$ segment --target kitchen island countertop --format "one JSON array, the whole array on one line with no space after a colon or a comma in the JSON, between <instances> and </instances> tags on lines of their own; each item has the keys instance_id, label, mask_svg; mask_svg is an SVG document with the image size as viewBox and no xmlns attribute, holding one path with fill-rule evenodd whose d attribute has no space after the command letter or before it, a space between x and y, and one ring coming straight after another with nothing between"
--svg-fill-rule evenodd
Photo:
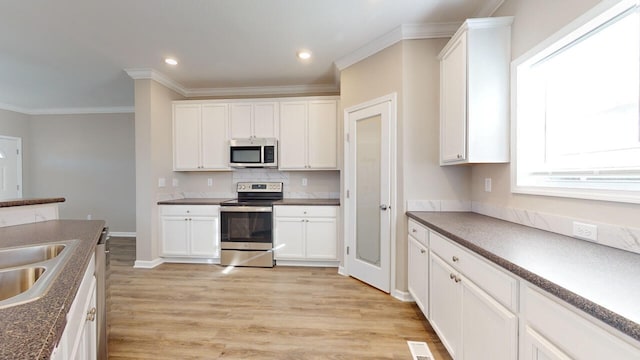
<instances>
[{"instance_id":1,"label":"kitchen island countertop","mask_svg":"<svg viewBox=\"0 0 640 360\"><path fill-rule=\"evenodd\" d=\"M0 309L0 359L49 359L52 351L62 335L66 322L66 315L74 299L86 268L92 256L105 224L103 220L53 220L28 224L4 227L0 228L0 248L7 248L77 239L80 243L72 249L73 253L66 260L59 273L43 296L36 300L22 304Z\"/></svg>"},{"instance_id":2,"label":"kitchen island countertop","mask_svg":"<svg viewBox=\"0 0 640 360\"><path fill-rule=\"evenodd\" d=\"M0 208L7 207L25 206L32 205L37 205L54 203L65 202L65 198L59 197L54 198L28 198L12 199L4 200L0 201Z\"/></svg>"},{"instance_id":3,"label":"kitchen island countertop","mask_svg":"<svg viewBox=\"0 0 640 360\"><path fill-rule=\"evenodd\" d=\"M640 342L640 307L637 302L640 297L640 254L625 251L525 226L470 212L407 212L408 217L417 221L464 247L476 253L512 273L550 293L562 300L619 330Z\"/></svg>"},{"instance_id":4,"label":"kitchen island countertop","mask_svg":"<svg viewBox=\"0 0 640 360\"><path fill-rule=\"evenodd\" d=\"M307 198L309 199L295 198L296 199L285 198L285 199L274 201L272 205L281 205L286 206L290 205L313 206L340 206L340 199L327 199ZM228 198L185 198L183 199L176 199L160 201L156 204L161 205L219 205L223 202L232 199Z\"/></svg>"}]
</instances>

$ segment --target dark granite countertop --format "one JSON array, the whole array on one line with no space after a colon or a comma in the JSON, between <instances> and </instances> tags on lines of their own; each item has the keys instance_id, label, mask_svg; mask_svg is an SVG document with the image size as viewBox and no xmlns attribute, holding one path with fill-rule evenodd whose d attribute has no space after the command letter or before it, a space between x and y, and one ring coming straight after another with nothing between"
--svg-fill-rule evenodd
<instances>
[{"instance_id":1,"label":"dark granite countertop","mask_svg":"<svg viewBox=\"0 0 640 360\"><path fill-rule=\"evenodd\" d=\"M46 293L37 300L7 308L0 309L0 359L49 359L51 352L59 340L66 322L66 315L76 294L86 268L93 254L105 222L100 220L53 220L49 221L0 228L0 248L45 243L75 239L79 240L79 244L72 249L73 253L66 262Z\"/></svg>"},{"instance_id":2,"label":"dark granite countertop","mask_svg":"<svg viewBox=\"0 0 640 360\"><path fill-rule=\"evenodd\" d=\"M60 197L56 198L43 198L21 199L12 199L0 201L0 207L10 207L21 206L34 205L54 203L65 202L65 198Z\"/></svg>"},{"instance_id":3,"label":"dark granite countertop","mask_svg":"<svg viewBox=\"0 0 640 360\"><path fill-rule=\"evenodd\" d=\"M291 205L314 206L340 206L340 199L285 199L273 202L273 205ZM177 199L160 201L156 204L160 205L218 205L222 202L231 199L203 198L186 198L184 199Z\"/></svg>"},{"instance_id":4,"label":"dark granite countertop","mask_svg":"<svg viewBox=\"0 0 640 360\"><path fill-rule=\"evenodd\" d=\"M497 219L474 213L462 212L406 212L409 217L427 226L457 243L475 252L498 265L637 340L640 340L640 255L633 253Z\"/></svg>"},{"instance_id":5,"label":"dark granite countertop","mask_svg":"<svg viewBox=\"0 0 640 360\"><path fill-rule=\"evenodd\" d=\"M230 200L230 198L185 198L183 199L178 199L166 200L157 202L158 205L218 205L224 201Z\"/></svg>"}]
</instances>

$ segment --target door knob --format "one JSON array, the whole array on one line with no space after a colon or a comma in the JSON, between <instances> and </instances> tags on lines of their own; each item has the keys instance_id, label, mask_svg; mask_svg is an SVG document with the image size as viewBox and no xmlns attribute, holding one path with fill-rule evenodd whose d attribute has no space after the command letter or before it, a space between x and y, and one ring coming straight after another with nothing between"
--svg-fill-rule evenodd
<instances>
[{"instance_id":1,"label":"door knob","mask_svg":"<svg viewBox=\"0 0 640 360\"><path fill-rule=\"evenodd\" d=\"M388 207L386 204L382 204L381 206L380 204L380 209L384 211L386 211Z\"/></svg>"}]
</instances>

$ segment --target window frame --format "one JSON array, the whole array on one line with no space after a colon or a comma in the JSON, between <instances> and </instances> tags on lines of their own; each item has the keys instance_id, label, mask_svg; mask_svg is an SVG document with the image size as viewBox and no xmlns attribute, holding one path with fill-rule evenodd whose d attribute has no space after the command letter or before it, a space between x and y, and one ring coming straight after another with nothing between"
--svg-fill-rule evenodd
<instances>
[{"instance_id":1,"label":"window frame","mask_svg":"<svg viewBox=\"0 0 640 360\"><path fill-rule=\"evenodd\" d=\"M521 66L528 66L555 53L562 48L589 33L598 27L632 8L640 5L640 0L604 0L593 8L511 62L511 116L512 120L511 133L511 146L512 160L510 168L511 174L511 193L550 196L632 203L640 203L640 190L604 189L580 188L580 184L584 187L585 181L568 181L561 179L551 182L555 186L529 185L518 185L518 141L517 137L518 123L518 71ZM593 171L576 171L568 176L589 176ZM640 170L635 170L629 173L640 185ZM593 181L588 184L602 184L603 182Z\"/></svg>"}]
</instances>

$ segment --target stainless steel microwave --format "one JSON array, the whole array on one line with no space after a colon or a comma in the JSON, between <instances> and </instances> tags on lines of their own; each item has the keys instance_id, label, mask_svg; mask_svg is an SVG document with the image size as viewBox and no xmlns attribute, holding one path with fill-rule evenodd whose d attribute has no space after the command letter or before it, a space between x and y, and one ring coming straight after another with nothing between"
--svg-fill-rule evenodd
<instances>
[{"instance_id":1,"label":"stainless steel microwave","mask_svg":"<svg viewBox=\"0 0 640 360\"><path fill-rule=\"evenodd\" d=\"M237 168L273 168L277 167L277 139L273 138L248 138L246 139L234 139L230 140L230 166Z\"/></svg>"}]
</instances>

